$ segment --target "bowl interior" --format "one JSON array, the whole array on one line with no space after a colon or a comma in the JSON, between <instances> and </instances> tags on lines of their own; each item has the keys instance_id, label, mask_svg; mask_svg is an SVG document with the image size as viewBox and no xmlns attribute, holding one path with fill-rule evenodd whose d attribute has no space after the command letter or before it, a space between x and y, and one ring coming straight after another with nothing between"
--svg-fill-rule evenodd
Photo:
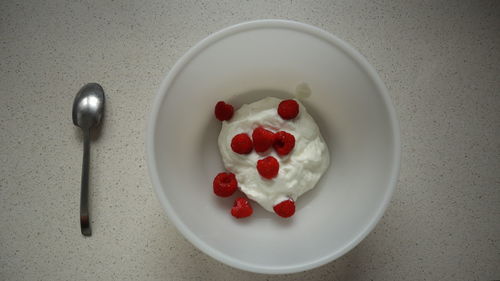
<instances>
[{"instance_id":1,"label":"bowl interior","mask_svg":"<svg viewBox=\"0 0 500 281\"><path fill-rule=\"evenodd\" d=\"M302 24L279 21L267 21L240 25L224 30L201 42L179 61L164 82L154 106L148 142L150 172L158 195L170 218L188 239L206 253L228 264L246 270L271 273L293 272L321 265L341 255L357 244L373 228L385 209L395 182L399 149L394 117L383 86L366 62L341 41L319 30ZM316 187L297 200L297 211L293 218L284 220L254 204L254 215L248 219L236 220L228 213L236 195L228 199L215 197L212 192L212 179L219 172L224 171L217 145L217 138L221 125L213 116L214 104L220 100L229 101L237 108L244 103L255 101L266 96L291 97L299 84L308 84L312 95L302 101L318 124L330 150L331 165Z\"/></svg>"}]
</instances>

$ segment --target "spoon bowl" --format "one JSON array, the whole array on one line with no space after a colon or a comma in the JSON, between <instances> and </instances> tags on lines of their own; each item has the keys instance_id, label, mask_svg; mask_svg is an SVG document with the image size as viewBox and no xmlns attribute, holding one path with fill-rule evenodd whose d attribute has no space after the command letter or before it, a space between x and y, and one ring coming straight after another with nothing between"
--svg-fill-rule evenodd
<instances>
[{"instance_id":1,"label":"spoon bowl","mask_svg":"<svg viewBox=\"0 0 500 281\"><path fill-rule=\"evenodd\" d=\"M73 107L72 116L74 125L75 125L83 129L89 129L98 126L102 118L104 110L104 105L105 97L103 88L99 84L95 83L89 83L80 89L76 96L74 100Z\"/></svg>"}]
</instances>

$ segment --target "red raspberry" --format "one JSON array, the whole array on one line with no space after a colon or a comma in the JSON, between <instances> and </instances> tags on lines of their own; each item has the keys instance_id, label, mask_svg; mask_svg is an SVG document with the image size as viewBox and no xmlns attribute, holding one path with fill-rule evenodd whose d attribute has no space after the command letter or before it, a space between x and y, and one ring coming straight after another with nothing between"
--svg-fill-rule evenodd
<instances>
[{"instance_id":1,"label":"red raspberry","mask_svg":"<svg viewBox=\"0 0 500 281\"><path fill-rule=\"evenodd\" d=\"M295 205L293 200L292 199L288 199L288 200L283 201L273 207L274 210L276 214L280 216L285 218L290 217L295 213Z\"/></svg>"},{"instance_id":2,"label":"red raspberry","mask_svg":"<svg viewBox=\"0 0 500 281\"><path fill-rule=\"evenodd\" d=\"M234 111L234 110L233 106L222 101L220 101L216 104L214 112L217 119L221 121L228 120L232 118Z\"/></svg>"},{"instance_id":3,"label":"red raspberry","mask_svg":"<svg viewBox=\"0 0 500 281\"><path fill-rule=\"evenodd\" d=\"M249 136L245 133L241 133L241 134L236 135L232 138L231 145L232 150L236 153L241 154L249 154L252 150L253 148L252 141Z\"/></svg>"},{"instance_id":4,"label":"red raspberry","mask_svg":"<svg viewBox=\"0 0 500 281\"><path fill-rule=\"evenodd\" d=\"M264 152L269 149L272 145L274 141L274 133L261 127L258 127L253 131L252 136L253 141L256 152Z\"/></svg>"},{"instance_id":5,"label":"red raspberry","mask_svg":"<svg viewBox=\"0 0 500 281\"><path fill-rule=\"evenodd\" d=\"M273 146L277 153L282 156L289 154L292 149L294 148L295 142L295 137L291 134L284 131L280 131L275 134L275 140Z\"/></svg>"},{"instance_id":6,"label":"red raspberry","mask_svg":"<svg viewBox=\"0 0 500 281\"><path fill-rule=\"evenodd\" d=\"M298 115L299 111L299 106L297 102L295 100L289 99L290 100L285 100L281 101L278 107L278 113L283 119L288 120L295 118Z\"/></svg>"},{"instance_id":7,"label":"red raspberry","mask_svg":"<svg viewBox=\"0 0 500 281\"><path fill-rule=\"evenodd\" d=\"M228 197L230 196L236 191L237 187L237 181L234 174L232 173L220 173L214 178L213 183L213 190L215 194L221 197Z\"/></svg>"},{"instance_id":8,"label":"red raspberry","mask_svg":"<svg viewBox=\"0 0 500 281\"><path fill-rule=\"evenodd\" d=\"M238 219L240 218L244 218L252 215L253 211L253 210L250 204L246 198L241 197L236 199L232 208L231 211L232 216L233 216Z\"/></svg>"},{"instance_id":9,"label":"red raspberry","mask_svg":"<svg viewBox=\"0 0 500 281\"><path fill-rule=\"evenodd\" d=\"M265 158L257 161L257 169L260 175L265 178L267 179L271 179L277 176L279 169L279 162L274 158L275 157L269 156Z\"/></svg>"}]
</instances>

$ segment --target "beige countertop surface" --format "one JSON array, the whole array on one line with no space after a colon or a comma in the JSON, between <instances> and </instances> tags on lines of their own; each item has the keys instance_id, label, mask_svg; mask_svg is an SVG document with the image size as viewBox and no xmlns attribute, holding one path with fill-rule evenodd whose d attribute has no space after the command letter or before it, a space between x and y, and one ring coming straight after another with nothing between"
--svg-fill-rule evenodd
<instances>
[{"instance_id":1,"label":"beige countertop surface","mask_svg":"<svg viewBox=\"0 0 500 281\"><path fill-rule=\"evenodd\" d=\"M0 280L489 280L500 279L500 1L158 1L102 0L96 1L55 0L51 1L1 1L0 17ZM356 248L337 260L310 271L287 275L264 275L245 272L227 266L205 255L184 239L165 214L151 187L145 160L145 129L153 98L162 79L181 55L206 36L232 24L260 18L292 19L314 25L334 34L359 50L375 68L388 88L401 124L402 156L400 178L389 207L377 227ZM78 218L82 149L82 136L71 120L72 101L80 86L94 81L103 85L107 96L106 115L100 137L92 143L91 178L92 238L84 238L80 233Z\"/></svg>"}]
</instances>

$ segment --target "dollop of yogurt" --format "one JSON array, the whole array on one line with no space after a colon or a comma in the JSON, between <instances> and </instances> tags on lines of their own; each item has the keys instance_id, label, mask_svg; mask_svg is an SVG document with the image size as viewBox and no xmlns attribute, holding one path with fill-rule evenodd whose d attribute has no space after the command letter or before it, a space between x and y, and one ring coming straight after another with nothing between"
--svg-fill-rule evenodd
<instances>
[{"instance_id":1,"label":"dollop of yogurt","mask_svg":"<svg viewBox=\"0 0 500 281\"><path fill-rule=\"evenodd\" d=\"M289 198L297 201L298 197L313 188L326 170L329 165L329 155L328 148L321 134L317 125L304 106L297 100L299 107L299 115L291 120L285 120L280 117L277 112L278 105L282 100L272 97L268 97L258 101L244 105L236 111L231 119L222 123L222 128L218 138L218 144L224 165L227 170L235 174L240 190L246 194L249 198L257 202L266 210L273 212L273 206ZM253 130L260 126L273 132L285 131L295 136L295 147L287 156L280 156L272 148L263 153L258 153L254 150L249 154L239 154L232 151L231 146L231 141L234 136L241 133L247 133L251 138ZM279 161L279 172L276 178L268 179L261 177L256 168L257 161L271 155Z\"/></svg>"}]
</instances>

